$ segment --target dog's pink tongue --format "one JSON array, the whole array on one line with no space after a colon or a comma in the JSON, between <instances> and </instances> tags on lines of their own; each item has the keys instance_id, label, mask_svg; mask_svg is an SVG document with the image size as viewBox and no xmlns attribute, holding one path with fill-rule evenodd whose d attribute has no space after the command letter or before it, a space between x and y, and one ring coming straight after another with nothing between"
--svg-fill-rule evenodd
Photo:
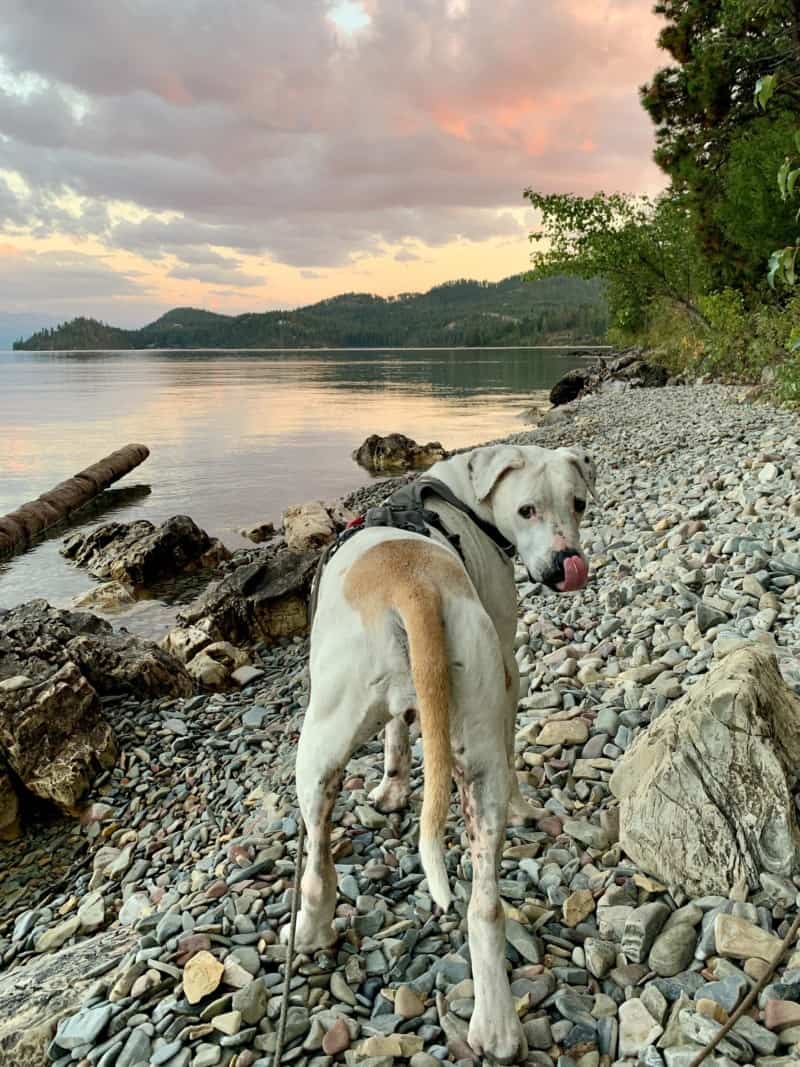
<instances>
[{"instance_id":1,"label":"dog's pink tongue","mask_svg":"<svg viewBox=\"0 0 800 1067\"><path fill-rule=\"evenodd\" d=\"M563 565L565 577L564 581L557 585L558 591L573 591L582 588L586 583L588 576L588 565L586 561L582 556L574 555L566 558Z\"/></svg>"}]
</instances>

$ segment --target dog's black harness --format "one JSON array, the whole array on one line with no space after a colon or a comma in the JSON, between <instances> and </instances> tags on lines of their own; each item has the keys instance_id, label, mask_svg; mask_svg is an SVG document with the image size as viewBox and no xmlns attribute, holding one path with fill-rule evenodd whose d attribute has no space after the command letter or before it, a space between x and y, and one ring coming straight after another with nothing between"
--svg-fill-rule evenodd
<instances>
[{"instance_id":1,"label":"dog's black harness","mask_svg":"<svg viewBox=\"0 0 800 1067\"><path fill-rule=\"evenodd\" d=\"M515 546L505 539L497 528L480 517L466 504L458 498L446 484L437 479L423 476L399 488L380 505L371 508L351 522L324 551L319 561L312 585L309 609L309 619L312 623L316 612L319 584L324 568L340 547L361 530L376 527L398 529L429 537L433 529L439 532L463 559L459 535L448 530L439 514L425 507L425 498L436 496L463 514L509 559L515 554Z\"/></svg>"}]
</instances>

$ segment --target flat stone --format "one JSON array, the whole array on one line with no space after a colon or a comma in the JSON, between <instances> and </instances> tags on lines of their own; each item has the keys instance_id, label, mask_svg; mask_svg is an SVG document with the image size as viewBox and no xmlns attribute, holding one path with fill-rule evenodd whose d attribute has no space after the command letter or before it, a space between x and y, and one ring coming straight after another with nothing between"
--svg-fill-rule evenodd
<instances>
[{"instance_id":1,"label":"flat stone","mask_svg":"<svg viewBox=\"0 0 800 1067\"><path fill-rule=\"evenodd\" d=\"M231 678L239 687L244 687L264 676L264 671L253 666L246 665L238 668L231 673Z\"/></svg>"},{"instance_id":2,"label":"flat stone","mask_svg":"<svg viewBox=\"0 0 800 1067\"><path fill-rule=\"evenodd\" d=\"M535 743L540 746L569 745L585 744L589 736L589 727L583 719L577 718L569 720L553 720L546 722L540 731Z\"/></svg>"},{"instance_id":3,"label":"flat stone","mask_svg":"<svg viewBox=\"0 0 800 1067\"><path fill-rule=\"evenodd\" d=\"M92 1044L101 1033L111 1018L112 1010L111 1006L107 1004L91 1008L87 1008L68 1018L59 1024L56 1037L56 1041L59 1047L67 1051L86 1045Z\"/></svg>"},{"instance_id":4,"label":"flat stone","mask_svg":"<svg viewBox=\"0 0 800 1067\"><path fill-rule=\"evenodd\" d=\"M653 1018L639 999L633 999L621 1004L619 1011L619 1056L623 1058L629 1056L637 1056L640 1050L648 1045L655 1043L662 1034L662 1028Z\"/></svg>"},{"instance_id":5,"label":"flat stone","mask_svg":"<svg viewBox=\"0 0 800 1067\"><path fill-rule=\"evenodd\" d=\"M198 1003L202 998L214 992L219 986L225 969L223 964L207 951L200 951L191 958L184 968L183 977L183 991L190 1004Z\"/></svg>"},{"instance_id":6,"label":"flat stone","mask_svg":"<svg viewBox=\"0 0 800 1067\"><path fill-rule=\"evenodd\" d=\"M424 998L420 996L417 992L404 985L397 990L394 1001L395 1012L406 1019L416 1018L422 1015L425 1010L425 1005Z\"/></svg>"},{"instance_id":7,"label":"flat stone","mask_svg":"<svg viewBox=\"0 0 800 1067\"><path fill-rule=\"evenodd\" d=\"M537 939L520 923L512 919L506 919L506 939L519 954L524 959L531 963L542 963L542 955L541 942Z\"/></svg>"},{"instance_id":8,"label":"flat stone","mask_svg":"<svg viewBox=\"0 0 800 1067\"><path fill-rule=\"evenodd\" d=\"M754 957L771 963L778 955L782 943L780 938L763 930L747 920L729 914L720 914L715 918L714 929L717 954L725 957L743 959Z\"/></svg>"},{"instance_id":9,"label":"flat stone","mask_svg":"<svg viewBox=\"0 0 800 1067\"><path fill-rule=\"evenodd\" d=\"M213 1028L228 1036L240 1033L242 1019L242 1014L238 1011L234 1010L217 1015L211 1020Z\"/></svg>"},{"instance_id":10,"label":"flat stone","mask_svg":"<svg viewBox=\"0 0 800 1067\"><path fill-rule=\"evenodd\" d=\"M335 1056L350 1048L351 1042L351 1036L347 1025L343 1019L339 1017L325 1034L322 1041L322 1049L327 1055Z\"/></svg>"},{"instance_id":11,"label":"flat stone","mask_svg":"<svg viewBox=\"0 0 800 1067\"><path fill-rule=\"evenodd\" d=\"M80 929L81 923L77 914L43 932L36 940L34 947L36 952L41 953L52 951L59 948Z\"/></svg>"},{"instance_id":12,"label":"flat stone","mask_svg":"<svg viewBox=\"0 0 800 1067\"><path fill-rule=\"evenodd\" d=\"M648 957L648 964L651 970L662 977L671 977L686 969L692 961L697 940L697 930L687 923L681 923L667 929L656 938Z\"/></svg>"},{"instance_id":13,"label":"flat stone","mask_svg":"<svg viewBox=\"0 0 800 1067\"><path fill-rule=\"evenodd\" d=\"M594 911L595 905L594 896L590 890L575 890L564 902L562 909L564 921L567 926L573 928L589 916Z\"/></svg>"}]
</instances>

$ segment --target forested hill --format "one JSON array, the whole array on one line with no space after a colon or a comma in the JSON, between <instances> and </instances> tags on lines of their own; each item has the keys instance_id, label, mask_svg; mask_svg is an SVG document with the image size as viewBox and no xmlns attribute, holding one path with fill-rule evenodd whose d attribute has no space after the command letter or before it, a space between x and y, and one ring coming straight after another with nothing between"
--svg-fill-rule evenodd
<instances>
[{"instance_id":1,"label":"forested hill","mask_svg":"<svg viewBox=\"0 0 800 1067\"><path fill-rule=\"evenodd\" d=\"M175 309L140 330L122 330L87 318L77 318L52 329L44 329L13 345L18 350L84 350L111 348L239 348L510 345L553 342L586 343L603 339L608 316L600 282L573 278L555 277L529 283L520 275L495 283L460 280L435 287L425 294L404 294L387 298L366 294L345 294L300 309L228 316L190 308Z\"/></svg>"}]
</instances>

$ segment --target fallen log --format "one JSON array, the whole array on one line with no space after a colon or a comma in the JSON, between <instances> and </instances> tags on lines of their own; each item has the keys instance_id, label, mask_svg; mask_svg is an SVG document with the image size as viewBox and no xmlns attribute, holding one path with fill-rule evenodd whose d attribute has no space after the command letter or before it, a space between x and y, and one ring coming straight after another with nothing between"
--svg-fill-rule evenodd
<instances>
[{"instance_id":1,"label":"fallen log","mask_svg":"<svg viewBox=\"0 0 800 1067\"><path fill-rule=\"evenodd\" d=\"M0 558L25 550L41 534L73 513L143 462L149 456L149 449L145 445L129 444L61 483L48 492L0 519Z\"/></svg>"}]
</instances>

